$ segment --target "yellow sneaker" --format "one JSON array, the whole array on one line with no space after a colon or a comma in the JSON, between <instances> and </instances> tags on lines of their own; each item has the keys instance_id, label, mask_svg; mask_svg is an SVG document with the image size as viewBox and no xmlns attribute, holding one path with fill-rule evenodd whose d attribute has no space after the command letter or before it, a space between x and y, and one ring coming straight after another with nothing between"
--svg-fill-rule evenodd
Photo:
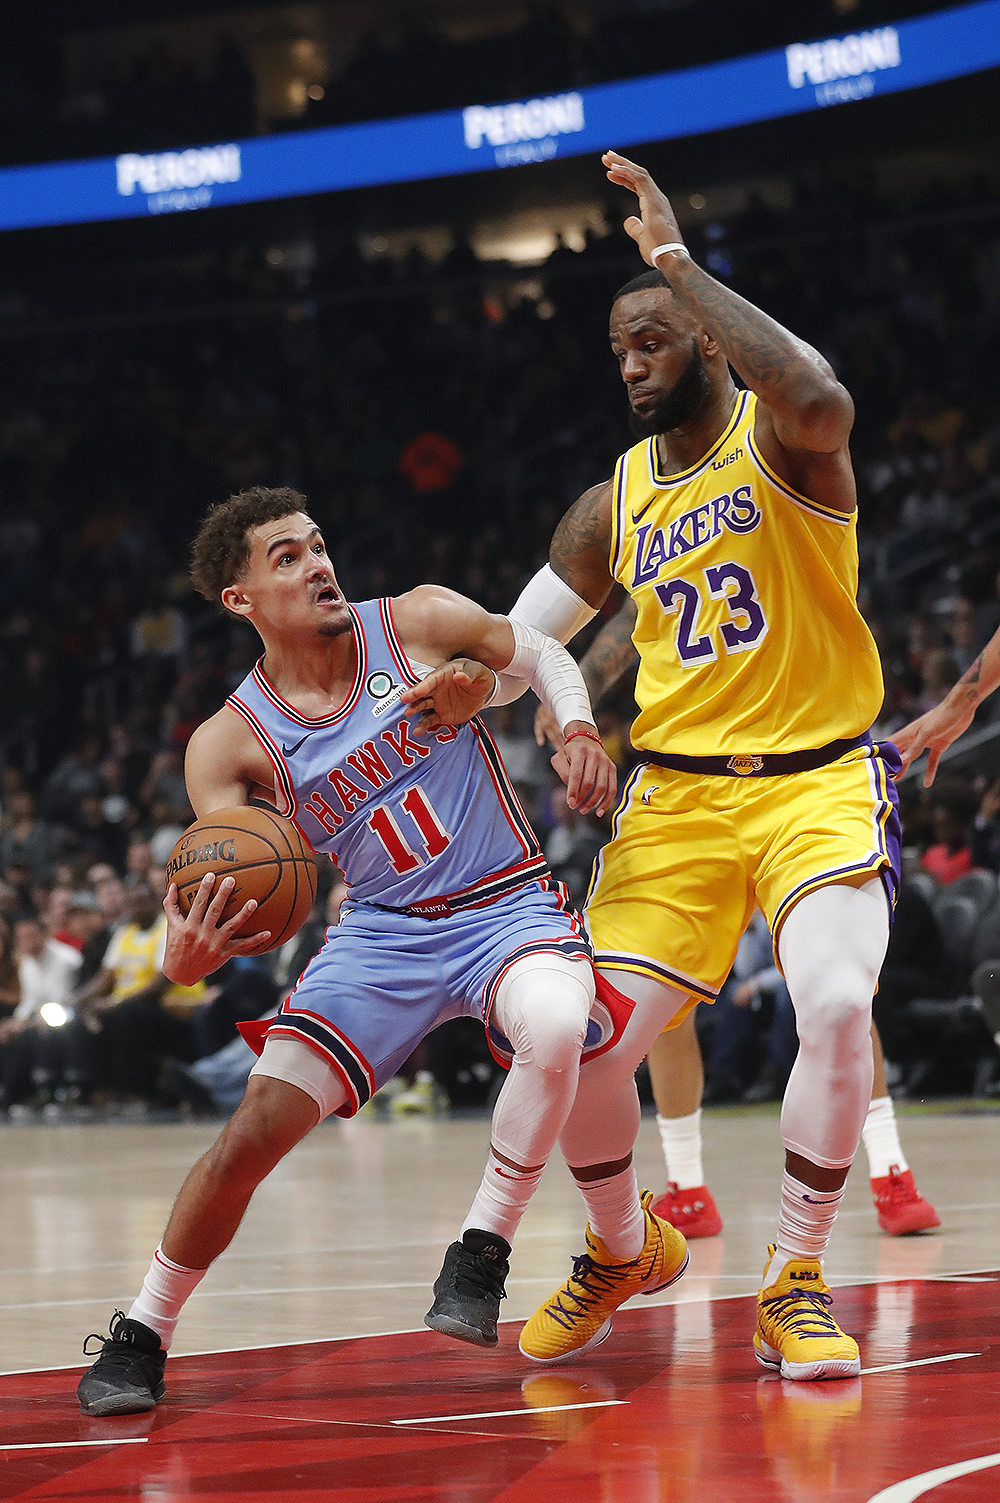
<instances>
[{"instance_id":1,"label":"yellow sneaker","mask_svg":"<svg viewBox=\"0 0 1000 1503\"><path fill-rule=\"evenodd\" d=\"M753 1340L757 1360L766 1367L779 1369L782 1377L793 1380L854 1378L860 1374L860 1355L856 1342L841 1330L829 1312L832 1296L824 1280L819 1260L802 1258L788 1261L775 1283L758 1292L757 1327ZM775 1250L773 1244L769 1248L764 1277Z\"/></svg>"},{"instance_id":2,"label":"yellow sneaker","mask_svg":"<svg viewBox=\"0 0 1000 1503\"><path fill-rule=\"evenodd\" d=\"M641 1198L646 1220L646 1238L639 1256L629 1261L616 1261L587 1225L585 1254L574 1258L573 1271L568 1280L534 1313L521 1332L519 1347L523 1355L540 1364L566 1361L598 1345L610 1333L612 1313L634 1294L653 1294L678 1280L688 1266L689 1254L684 1237L671 1225L650 1212L652 1193L644 1190Z\"/></svg>"}]
</instances>

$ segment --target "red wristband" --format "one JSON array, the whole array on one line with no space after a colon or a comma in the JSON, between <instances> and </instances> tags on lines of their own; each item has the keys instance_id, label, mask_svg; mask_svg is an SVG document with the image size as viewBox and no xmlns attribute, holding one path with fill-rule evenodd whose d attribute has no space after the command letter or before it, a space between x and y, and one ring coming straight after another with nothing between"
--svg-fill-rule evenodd
<instances>
[{"instance_id":1,"label":"red wristband","mask_svg":"<svg viewBox=\"0 0 1000 1503\"><path fill-rule=\"evenodd\" d=\"M596 729L580 728L564 733L564 743L576 737L585 737L603 746L602 740Z\"/></svg>"}]
</instances>

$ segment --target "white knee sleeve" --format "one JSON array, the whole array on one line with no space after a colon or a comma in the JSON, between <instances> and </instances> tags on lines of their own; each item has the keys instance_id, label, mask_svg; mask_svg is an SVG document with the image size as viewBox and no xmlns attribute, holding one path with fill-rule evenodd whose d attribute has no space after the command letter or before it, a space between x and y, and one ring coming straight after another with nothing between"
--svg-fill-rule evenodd
<instances>
[{"instance_id":1,"label":"white knee sleeve","mask_svg":"<svg viewBox=\"0 0 1000 1503\"><path fill-rule=\"evenodd\" d=\"M871 1003L888 940L888 905L881 881L873 880L861 887L829 886L807 895L792 909L780 933L779 954L795 1010L800 1049L787 1086L782 1111L782 1133L786 1148L824 1168L840 1168L851 1164L859 1142L870 1099L874 1068L870 1038Z\"/></svg>"},{"instance_id":2,"label":"white knee sleeve","mask_svg":"<svg viewBox=\"0 0 1000 1503\"><path fill-rule=\"evenodd\" d=\"M612 1050L589 1061L583 1066L573 1107L559 1140L566 1162L573 1168L620 1160L632 1150L641 1116L634 1074L653 1041L686 1001L686 994L636 972L610 971L607 979L636 1005L621 1038Z\"/></svg>"},{"instance_id":3,"label":"white knee sleeve","mask_svg":"<svg viewBox=\"0 0 1000 1503\"><path fill-rule=\"evenodd\" d=\"M498 988L491 1012L491 1019L512 1045L516 1064L533 1064L541 1069L558 1071L575 1070L578 1066L594 994L594 977L591 965L586 960L571 960L557 953L539 953L523 957L512 966Z\"/></svg>"}]
</instances>

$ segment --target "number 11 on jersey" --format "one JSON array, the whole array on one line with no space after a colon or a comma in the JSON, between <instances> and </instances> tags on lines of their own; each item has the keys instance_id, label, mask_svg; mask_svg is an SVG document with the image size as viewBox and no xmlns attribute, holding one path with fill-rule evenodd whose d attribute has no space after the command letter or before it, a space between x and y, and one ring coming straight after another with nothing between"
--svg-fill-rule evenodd
<instances>
[{"instance_id":1,"label":"number 11 on jersey","mask_svg":"<svg viewBox=\"0 0 1000 1503\"><path fill-rule=\"evenodd\" d=\"M408 791L398 805L406 812L417 829L425 852L420 855L412 849L389 807L385 805L378 807L367 821L367 826L381 842L396 874L404 875L441 854L450 844L451 836L445 829L428 798L420 787L416 786Z\"/></svg>"}]
</instances>

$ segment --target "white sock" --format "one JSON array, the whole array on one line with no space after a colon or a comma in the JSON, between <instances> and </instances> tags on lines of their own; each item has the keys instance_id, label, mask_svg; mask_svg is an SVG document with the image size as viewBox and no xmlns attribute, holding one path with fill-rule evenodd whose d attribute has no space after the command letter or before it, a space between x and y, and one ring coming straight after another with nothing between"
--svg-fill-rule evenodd
<instances>
[{"instance_id":1,"label":"white sock","mask_svg":"<svg viewBox=\"0 0 1000 1503\"><path fill-rule=\"evenodd\" d=\"M625 1261L638 1257L645 1243L646 1229L645 1216L641 1205L634 1167L630 1164L628 1168L612 1178L584 1183L577 1181L578 1188L586 1203L591 1230L598 1235L616 1260Z\"/></svg>"},{"instance_id":2,"label":"white sock","mask_svg":"<svg viewBox=\"0 0 1000 1503\"><path fill-rule=\"evenodd\" d=\"M682 1117L664 1118L657 1113L656 1119L659 1130L666 1165L668 1181L675 1184L680 1189L700 1187L705 1183L702 1161L701 1112L700 1106L694 1113Z\"/></svg>"},{"instance_id":3,"label":"white sock","mask_svg":"<svg viewBox=\"0 0 1000 1503\"><path fill-rule=\"evenodd\" d=\"M862 1132L862 1137L868 1158L870 1179L885 1178L894 1165L902 1174L909 1167L902 1150L892 1100L888 1095L871 1101Z\"/></svg>"},{"instance_id":4,"label":"white sock","mask_svg":"<svg viewBox=\"0 0 1000 1503\"><path fill-rule=\"evenodd\" d=\"M128 1312L128 1317L139 1321L158 1333L163 1350L169 1350L182 1306L207 1271L184 1268L165 1256L161 1246L157 1248L138 1297Z\"/></svg>"},{"instance_id":5,"label":"white sock","mask_svg":"<svg viewBox=\"0 0 1000 1503\"><path fill-rule=\"evenodd\" d=\"M497 1158L491 1145L484 1176L469 1213L459 1233L459 1241L469 1228L496 1233L511 1244L525 1209L541 1177L544 1165L526 1170L517 1169Z\"/></svg>"},{"instance_id":6,"label":"white sock","mask_svg":"<svg viewBox=\"0 0 1000 1503\"><path fill-rule=\"evenodd\" d=\"M764 1288L773 1283L789 1260L821 1260L827 1248L836 1214L844 1194L843 1188L832 1192L817 1191L797 1180L785 1170L782 1179L781 1200L776 1249L763 1280Z\"/></svg>"}]
</instances>

